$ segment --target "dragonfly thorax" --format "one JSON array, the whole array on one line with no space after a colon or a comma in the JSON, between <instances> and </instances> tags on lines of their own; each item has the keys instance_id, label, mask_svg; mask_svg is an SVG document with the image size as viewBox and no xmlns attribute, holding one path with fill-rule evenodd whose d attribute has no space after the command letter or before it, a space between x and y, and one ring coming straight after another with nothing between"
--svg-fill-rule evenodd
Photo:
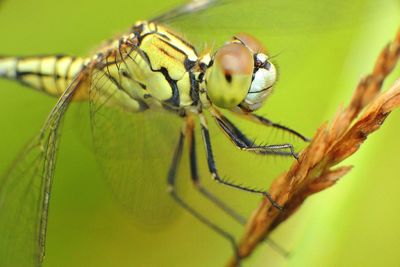
<instances>
[{"instance_id":1,"label":"dragonfly thorax","mask_svg":"<svg viewBox=\"0 0 400 267\"><path fill-rule=\"evenodd\" d=\"M143 22L140 26L141 31L139 37L139 49L135 52L134 65L132 69L135 78L145 85L148 92L151 96L162 102L177 108L182 107L190 106L197 100L193 98L193 91L197 90L194 80L193 68L196 64L198 57L194 48L182 38L167 28L154 23Z\"/></svg>"}]
</instances>

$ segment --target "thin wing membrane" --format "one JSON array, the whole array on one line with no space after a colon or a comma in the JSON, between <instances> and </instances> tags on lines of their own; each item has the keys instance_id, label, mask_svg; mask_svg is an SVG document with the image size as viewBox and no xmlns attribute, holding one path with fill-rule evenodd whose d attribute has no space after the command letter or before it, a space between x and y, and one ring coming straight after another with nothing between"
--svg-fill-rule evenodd
<instances>
[{"instance_id":1,"label":"thin wing membrane","mask_svg":"<svg viewBox=\"0 0 400 267\"><path fill-rule=\"evenodd\" d=\"M164 110L157 111L150 108L137 112L143 107L143 103L138 102L121 88L124 83L121 79L110 78L110 73L118 70L118 63L110 65L106 68L97 70L92 77L92 85L90 91L90 103L92 130L97 159L114 197L130 214L133 218L132 222L147 227L160 227L175 217L176 209L166 191L167 187L166 179L173 152L179 135L181 121L179 117Z\"/></svg>"},{"instance_id":2,"label":"thin wing membrane","mask_svg":"<svg viewBox=\"0 0 400 267\"><path fill-rule=\"evenodd\" d=\"M151 21L159 23L164 23L172 21L184 16L186 16L190 14L198 13L202 11L210 8L216 5L221 5L222 3L228 1L226 0L191 0L186 3L181 5L166 12L150 20Z\"/></svg>"},{"instance_id":3,"label":"thin wing membrane","mask_svg":"<svg viewBox=\"0 0 400 267\"><path fill-rule=\"evenodd\" d=\"M40 133L21 152L9 169L0 179L0 266L12 266L35 267L41 266L44 257L47 222L50 197L55 165L57 148L59 137L60 126L65 112L75 91L80 85L84 77L79 75L70 85L54 107Z\"/></svg>"}]
</instances>

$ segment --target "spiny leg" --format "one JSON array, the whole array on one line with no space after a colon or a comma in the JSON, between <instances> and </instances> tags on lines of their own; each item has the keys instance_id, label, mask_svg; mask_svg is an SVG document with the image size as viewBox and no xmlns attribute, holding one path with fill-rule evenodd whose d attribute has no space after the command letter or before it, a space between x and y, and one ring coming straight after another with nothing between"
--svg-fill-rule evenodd
<instances>
[{"instance_id":1,"label":"spiny leg","mask_svg":"<svg viewBox=\"0 0 400 267\"><path fill-rule=\"evenodd\" d=\"M212 150L211 142L208 128L205 116L203 114L199 114L201 126L201 130L205 147L208 165L209 170L214 180L215 180L222 184L238 189L249 192L254 193L260 194L268 198L272 205L279 210L283 211L283 207L276 202L268 192L246 187L238 184L232 183L226 180L222 179L218 173L215 162Z\"/></svg>"},{"instance_id":2,"label":"spiny leg","mask_svg":"<svg viewBox=\"0 0 400 267\"><path fill-rule=\"evenodd\" d=\"M192 117L187 117L186 132L186 136L188 141L189 147L189 156L190 162L191 178L194 185L197 190L205 197L231 217L243 226L246 222L245 218L240 215L220 199L210 192L201 184L200 179L198 172L197 165L196 151L194 131L194 122Z\"/></svg>"},{"instance_id":3,"label":"spiny leg","mask_svg":"<svg viewBox=\"0 0 400 267\"><path fill-rule=\"evenodd\" d=\"M270 145L256 145L245 136L234 124L219 112L215 109L211 109L211 114L215 119L218 125L229 138L239 149L265 155L293 156L294 158L298 159L298 155L294 151L293 145L288 143L284 144Z\"/></svg>"},{"instance_id":4,"label":"spiny leg","mask_svg":"<svg viewBox=\"0 0 400 267\"><path fill-rule=\"evenodd\" d=\"M304 141L306 142L310 142L311 140L311 139L306 137L298 132L286 126L273 122L271 120L256 114L250 113L245 116L248 116L250 118L252 118L260 123L264 125L273 127L290 133L298 137Z\"/></svg>"},{"instance_id":5,"label":"spiny leg","mask_svg":"<svg viewBox=\"0 0 400 267\"><path fill-rule=\"evenodd\" d=\"M201 183L200 178L198 174L196 152L195 138L194 131L194 127L195 125L192 117L187 117L186 122L186 137L188 141L189 147L189 157L190 161L191 177L195 187L200 193L208 199L219 208L239 223L244 226L247 220L230 207L223 201L212 193L207 190ZM290 254L277 243L271 239L268 238L264 240L276 251L285 258Z\"/></svg>"},{"instance_id":6,"label":"spiny leg","mask_svg":"<svg viewBox=\"0 0 400 267\"><path fill-rule=\"evenodd\" d=\"M199 212L193 208L184 200L180 197L176 189L176 174L179 163L182 155L184 139L186 134L182 131L179 138L178 144L174 153L173 159L169 171L167 180L169 188L169 192L173 198L179 205L204 224L209 227L222 236L228 240L231 244L235 253L236 257L239 258L238 249L234 237L229 233L210 221L204 216Z\"/></svg>"},{"instance_id":7,"label":"spiny leg","mask_svg":"<svg viewBox=\"0 0 400 267\"><path fill-rule=\"evenodd\" d=\"M235 115L240 115L246 119L260 124L263 125L279 129L294 135L306 142L312 141L310 140L312 139L306 137L298 132L288 127L274 122L262 116L252 113L238 113L234 112Z\"/></svg>"},{"instance_id":8,"label":"spiny leg","mask_svg":"<svg viewBox=\"0 0 400 267\"><path fill-rule=\"evenodd\" d=\"M289 144L272 145L264 146L255 146L253 142L248 139L234 124L219 112L215 109L212 109L212 116L216 119L217 123L224 132L236 146L243 150L249 151L261 154L271 154L283 156L292 156L298 159L297 155L294 151L293 145ZM271 246L273 248L286 258L290 254L278 244L269 238L264 241L268 242ZM261 193L267 197L271 202L272 205L281 210L283 208L275 202L272 198L268 192L262 192L258 191L255 193ZM279 126L280 129L286 129L290 132L293 133L301 138L305 141L308 141L308 139L296 132L284 126ZM264 119L264 122L268 120L257 115L254 115L258 118ZM282 149L287 149L288 147L289 151L282 151ZM251 193L257 190L250 189ZM243 189L243 187L241 186L238 188ZM233 187L237 187L236 185L232 185ZM273 124L275 126L279 124ZM211 150L211 143L210 148Z\"/></svg>"}]
</instances>

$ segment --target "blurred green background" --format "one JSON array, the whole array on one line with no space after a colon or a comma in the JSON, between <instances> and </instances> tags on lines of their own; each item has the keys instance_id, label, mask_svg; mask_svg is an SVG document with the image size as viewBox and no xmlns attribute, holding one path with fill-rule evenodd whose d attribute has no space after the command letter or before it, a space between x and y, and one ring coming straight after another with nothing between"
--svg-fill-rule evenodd
<instances>
[{"instance_id":1,"label":"blurred green background","mask_svg":"<svg viewBox=\"0 0 400 267\"><path fill-rule=\"evenodd\" d=\"M332 117L339 106L347 103L358 80L372 69L374 60L382 47L393 37L400 23L400 4L398 0L312 1L247 0L236 1L200 15L178 21L172 25L200 48L217 46L236 32L246 31L256 36L265 43L279 69L279 80L274 93L259 113L311 136L322 122ZM44 266L94 266L98 267L145 266L223 266L232 253L226 241L184 212L176 212L176 218L159 227L145 227L132 221L130 215L113 200L91 150L87 127L89 116L80 116L80 105L74 105L64 127L52 197L48 232L47 253ZM287 260L266 245L262 245L250 259L244 262L243 266L400 266L400 214L398 206L400 202L399 155L400 112L394 112L376 134L372 135L358 153L345 163L356 165L349 175L332 188L309 199L297 214L273 233L271 238L293 253ZM177 1L79 0L61 1L38 0L5 0L0 3L0 53L6 55L26 55L59 53L82 55L89 53L104 40L124 30L137 20L152 17L181 2ZM4 170L27 140L39 129L55 100L8 81L0 81L0 120L1 130L0 171ZM247 184L266 187L276 175L284 171L291 163L291 159L257 157L236 151L220 132L213 131L217 163L222 174ZM242 229L203 199L190 187L186 156L179 173L186 198L238 238ZM198 148L202 176L208 186L246 216L258 205L259 197L223 188L210 181L202 151ZM299 148L305 146L292 137L270 129L265 130L237 121L246 133L257 135L257 140L272 142L291 141ZM399 67L387 85L400 75ZM164 177L154 177L162 185Z\"/></svg>"}]
</instances>

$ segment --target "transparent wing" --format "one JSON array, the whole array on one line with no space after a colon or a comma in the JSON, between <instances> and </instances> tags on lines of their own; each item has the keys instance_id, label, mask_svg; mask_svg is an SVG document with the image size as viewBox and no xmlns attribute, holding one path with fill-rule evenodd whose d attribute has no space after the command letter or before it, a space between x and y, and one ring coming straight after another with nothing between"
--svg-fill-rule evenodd
<instances>
[{"instance_id":1,"label":"transparent wing","mask_svg":"<svg viewBox=\"0 0 400 267\"><path fill-rule=\"evenodd\" d=\"M290 35L305 35L319 33L334 30L342 30L349 26L364 23L374 19L381 19L384 14L383 9L376 9L375 2L366 0L356 0L352 1L340 0L315 1L311 0L298 1L264 0L222 0L206 1L192 1L195 2L210 2L212 3L203 5L201 10L208 9L200 14L197 9L189 8L192 2L179 8L178 16L174 16L176 12L172 12L173 16L170 16L171 12L167 12L159 17L165 22L179 29L200 45L204 45L205 42L218 42L225 41L233 35L239 32L246 32L254 34L269 41L274 41L274 37L280 37ZM364 14L363 16L354 16L354 14ZM166 17L169 19L163 20L162 17ZM366 11L369 15L365 17ZM374 10L374 12L368 12L370 10ZM187 14L190 16L182 16Z\"/></svg>"},{"instance_id":2,"label":"transparent wing","mask_svg":"<svg viewBox=\"0 0 400 267\"><path fill-rule=\"evenodd\" d=\"M177 19L178 18L199 12L207 9L213 6L217 5L221 5L222 3L228 1L226 0L193 0L189 1L185 4L181 5L151 19L149 20L154 22L163 23L170 22Z\"/></svg>"},{"instance_id":3,"label":"transparent wing","mask_svg":"<svg viewBox=\"0 0 400 267\"><path fill-rule=\"evenodd\" d=\"M81 84L84 76L79 76L72 82L57 103L50 114L38 136L36 136L20 154L6 173L0 179L0 266L13 266L36 267L41 265L44 256L46 232L51 187L53 178L60 127L65 112L75 91Z\"/></svg>"},{"instance_id":4,"label":"transparent wing","mask_svg":"<svg viewBox=\"0 0 400 267\"><path fill-rule=\"evenodd\" d=\"M171 198L167 193L167 184L166 180L169 166L181 127L181 119L177 116L166 111L155 111L151 108L141 112L135 112L137 102L124 91L120 87L123 81L109 78L109 72L118 71L117 63L108 65L106 69L99 69L93 76L90 92L90 104L92 128L95 149L99 164L108 182L108 186L119 203L132 215L133 223L154 227L162 226L173 219L177 212Z\"/></svg>"}]
</instances>

